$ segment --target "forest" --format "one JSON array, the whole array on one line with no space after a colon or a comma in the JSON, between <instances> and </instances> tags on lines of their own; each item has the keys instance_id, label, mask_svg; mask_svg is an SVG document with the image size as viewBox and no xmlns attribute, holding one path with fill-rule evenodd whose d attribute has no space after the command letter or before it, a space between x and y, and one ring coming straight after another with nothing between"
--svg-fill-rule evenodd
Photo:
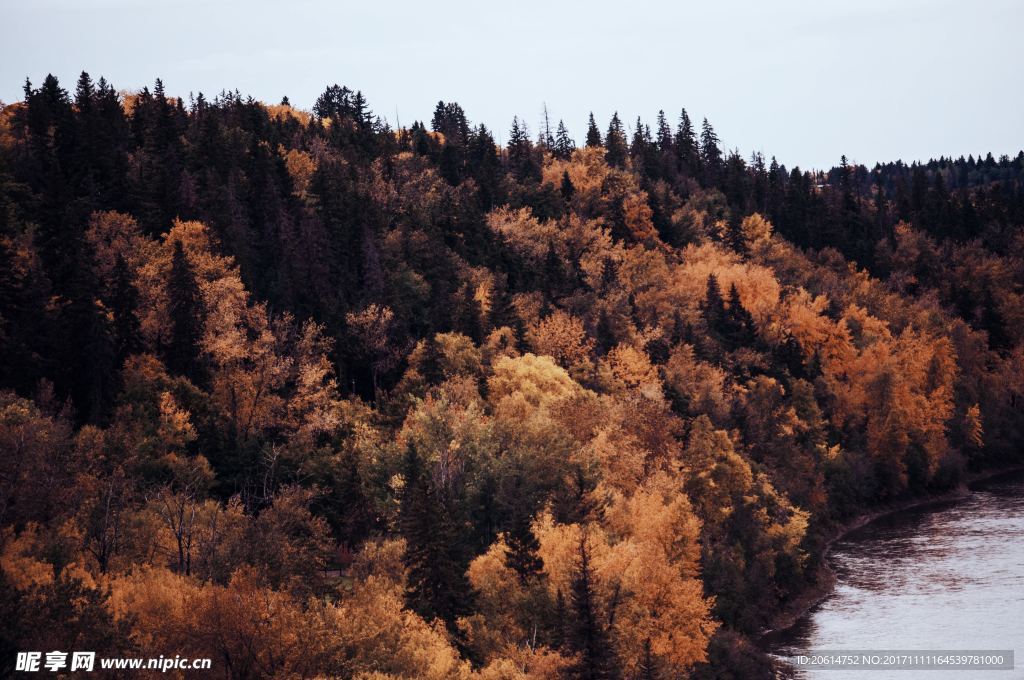
<instances>
[{"instance_id":1,"label":"forest","mask_svg":"<svg viewBox=\"0 0 1024 680\"><path fill-rule=\"evenodd\" d=\"M209 656L214 676L236 678L703 680L772 678L774 666L755 642L779 611L821 579L824 545L837 526L876 507L952 489L979 470L1024 462L1024 153L866 166L848 163L813 172L726 148L709 121L661 112L654 123L591 120L578 142L563 122L512 120L505 145L454 102L438 102L431 120L395 129L374 113L362 92L330 85L309 111L229 93L174 97L161 84L128 93L83 72L72 89L49 77L0 110L0 612L0 676L13 672L15 651L91 649L108 656Z\"/></svg>"}]
</instances>

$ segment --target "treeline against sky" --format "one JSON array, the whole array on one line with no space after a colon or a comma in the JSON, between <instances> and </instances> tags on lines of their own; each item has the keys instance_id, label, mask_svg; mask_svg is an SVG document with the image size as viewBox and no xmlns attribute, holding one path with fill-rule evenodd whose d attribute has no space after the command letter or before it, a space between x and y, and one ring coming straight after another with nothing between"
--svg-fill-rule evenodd
<instances>
[{"instance_id":1,"label":"treeline against sky","mask_svg":"<svg viewBox=\"0 0 1024 680\"><path fill-rule=\"evenodd\" d=\"M1024 155L837 167L814 173L725 150L710 123L661 114L653 125L591 122L578 143L560 121L531 131L517 118L504 148L455 103L438 102L432 121L394 131L374 115L360 92L329 86L311 112L223 93L214 99L169 97L162 85L128 94L83 74L72 94L51 77L0 112L0 598L0 659L12 665L15 650L94 649L102 655L210 656L215 670L232 677L585 678L772 677L769 662L750 641L784 605L818 579L823 543L837 524L879 504L951 488L973 469L1019 461L1024 431Z\"/></svg>"}]
</instances>

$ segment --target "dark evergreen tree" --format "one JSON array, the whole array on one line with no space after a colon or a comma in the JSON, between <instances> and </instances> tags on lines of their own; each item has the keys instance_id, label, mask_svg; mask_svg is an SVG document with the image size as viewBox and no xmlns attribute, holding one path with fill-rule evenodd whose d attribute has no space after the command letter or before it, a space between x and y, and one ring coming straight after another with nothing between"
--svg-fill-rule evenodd
<instances>
[{"instance_id":1,"label":"dark evergreen tree","mask_svg":"<svg viewBox=\"0 0 1024 680\"><path fill-rule=\"evenodd\" d=\"M122 255L119 252L116 258L108 306L112 314L116 354L119 363L139 349L139 326L137 314L138 302L138 293L132 280L131 273Z\"/></svg>"},{"instance_id":2,"label":"dark evergreen tree","mask_svg":"<svg viewBox=\"0 0 1024 680\"><path fill-rule=\"evenodd\" d=\"M674 150L674 140L672 131L665 114L664 110L659 110L657 120L657 141L658 149L664 154L671 154Z\"/></svg>"},{"instance_id":3,"label":"dark evergreen tree","mask_svg":"<svg viewBox=\"0 0 1024 680\"><path fill-rule=\"evenodd\" d=\"M451 308L452 319L451 324L452 329L469 337L478 343L482 340L483 328L480 306L474 296L472 288L469 283L465 283L458 290L454 298Z\"/></svg>"},{"instance_id":4,"label":"dark evergreen tree","mask_svg":"<svg viewBox=\"0 0 1024 680\"><path fill-rule=\"evenodd\" d=\"M85 421L95 423L103 419L113 401L117 387L117 357L113 331L106 309L98 299L96 282L91 274L87 259L82 258L72 281L71 297L62 314L64 350L62 368L70 372L68 385L78 416Z\"/></svg>"},{"instance_id":5,"label":"dark evergreen tree","mask_svg":"<svg viewBox=\"0 0 1024 680\"><path fill-rule=\"evenodd\" d=\"M560 651L568 651L569 629L568 631L570 621L564 595L562 589L558 588L556 592L553 620L550 633L550 645L552 649Z\"/></svg>"},{"instance_id":6,"label":"dark evergreen tree","mask_svg":"<svg viewBox=\"0 0 1024 680\"><path fill-rule=\"evenodd\" d=\"M579 656L572 668L572 677L581 680L612 680L620 676L616 658L611 642L608 628L602 615L595 591L586 536L580 539L577 564L571 582L571 612L573 619L568 640L570 649Z\"/></svg>"},{"instance_id":7,"label":"dark evergreen tree","mask_svg":"<svg viewBox=\"0 0 1024 680\"><path fill-rule=\"evenodd\" d=\"M605 147L606 149L605 158L609 165L616 167L624 167L628 154L628 149L624 127L616 111L611 119L605 139Z\"/></svg>"},{"instance_id":8,"label":"dark evergreen tree","mask_svg":"<svg viewBox=\"0 0 1024 680\"><path fill-rule=\"evenodd\" d=\"M721 335L734 347L749 346L754 343L756 336L755 326L752 315L745 308L742 304L736 287L734 283L730 287L727 303L728 305L721 320Z\"/></svg>"},{"instance_id":9,"label":"dark evergreen tree","mask_svg":"<svg viewBox=\"0 0 1024 680\"><path fill-rule=\"evenodd\" d=\"M337 462L316 484L325 491L313 501L312 508L317 514L324 517L332 527L333 534L343 549L350 553L355 550L376 530L380 529L378 517L374 514L372 503L364 487L364 480L360 470L358 453L354 446L347 445L342 448Z\"/></svg>"},{"instance_id":10,"label":"dark evergreen tree","mask_svg":"<svg viewBox=\"0 0 1024 680\"><path fill-rule=\"evenodd\" d=\"M521 180L534 179L540 179L540 165L534 156L533 149L526 126L516 116L513 121L508 144L508 156L509 168L516 177Z\"/></svg>"},{"instance_id":11,"label":"dark evergreen tree","mask_svg":"<svg viewBox=\"0 0 1024 680\"><path fill-rule=\"evenodd\" d=\"M565 201L569 201L575 195L576 191L575 187L572 182L567 170L563 172L563 174L560 186L560 194Z\"/></svg>"},{"instance_id":12,"label":"dark evergreen tree","mask_svg":"<svg viewBox=\"0 0 1024 680\"><path fill-rule=\"evenodd\" d=\"M588 147L601 147L603 143L601 134L595 120L593 113L589 113L588 127L585 145Z\"/></svg>"},{"instance_id":13,"label":"dark evergreen tree","mask_svg":"<svg viewBox=\"0 0 1024 680\"><path fill-rule=\"evenodd\" d=\"M28 394L37 387L38 381L52 370L55 352L54 342L57 338L53 330L53 320L49 305L52 296L50 284L28 236L22 236L16 241L9 241L7 231L15 228L13 215L4 210L4 176L0 174L0 276L0 372L5 378L4 385ZM6 218L12 221L5 224Z\"/></svg>"},{"instance_id":14,"label":"dark evergreen tree","mask_svg":"<svg viewBox=\"0 0 1024 680\"><path fill-rule=\"evenodd\" d=\"M701 309L709 334L718 340L722 340L721 331L725 323L726 311L724 300L722 296L718 280L714 274L710 274L707 281L705 297L701 305Z\"/></svg>"},{"instance_id":15,"label":"dark evergreen tree","mask_svg":"<svg viewBox=\"0 0 1024 680\"><path fill-rule=\"evenodd\" d=\"M705 186L713 186L717 184L722 170L722 153L719 146L720 141L713 128L705 117L702 124L700 143L700 151L704 182Z\"/></svg>"},{"instance_id":16,"label":"dark evergreen tree","mask_svg":"<svg viewBox=\"0 0 1024 680\"><path fill-rule=\"evenodd\" d=\"M554 242L549 240L544 262L544 270L545 292L551 298L559 297L565 292L566 280L566 275L564 262L555 249Z\"/></svg>"},{"instance_id":17,"label":"dark evergreen tree","mask_svg":"<svg viewBox=\"0 0 1024 680\"><path fill-rule=\"evenodd\" d=\"M554 155L558 158L563 159L568 159L576 148L574 140L570 137L569 133L563 121L559 120L555 137L553 149Z\"/></svg>"},{"instance_id":18,"label":"dark evergreen tree","mask_svg":"<svg viewBox=\"0 0 1024 680\"><path fill-rule=\"evenodd\" d=\"M784 201L786 176L784 169L780 167L775 157L772 156L767 175L767 187L765 203L765 211L768 217L774 224L778 225L782 217L782 210Z\"/></svg>"},{"instance_id":19,"label":"dark evergreen tree","mask_svg":"<svg viewBox=\"0 0 1024 680\"><path fill-rule=\"evenodd\" d=\"M434 483L415 447L410 444L406 450L403 467L404 486L400 502L400 531L406 543L403 561L408 571L406 602L409 607L429 621L439 618L455 634L457 618L470 612L471 587L465 575L466 563L462 554L460 533L441 494L436 489Z\"/></svg>"},{"instance_id":20,"label":"dark evergreen tree","mask_svg":"<svg viewBox=\"0 0 1024 680\"><path fill-rule=\"evenodd\" d=\"M599 313L594 332L595 344L595 348L598 353L604 355L617 345L617 338L610 318L606 309L602 308Z\"/></svg>"},{"instance_id":21,"label":"dark evergreen tree","mask_svg":"<svg viewBox=\"0 0 1024 680\"><path fill-rule=\"evenodd\" d=\"M481 210L488 211L499 201L501 168L499 152L492 136L488 129L482 124L471 132L469 144L467 151L467 174L474 179L478 188L477 195Z\"/></svg>"},{"instance_id":22,"label":"dark evergreen tree","mask_svg":"<svg viewBox=\"0 0 1024 680\"><path fill-rule=\"evenodd\" d=\"M192 266L184 252L181 241L175 241L167 290L169 305L168 310L171 327L171 334L166 350L167 365L170 370L186 376L195 381L201 377L200 370L201 343L205 316L201 295Z\"/></svg>"},{"instance_id":23,"label":"dark evergreen tree","mask_svg":"<svg viewBox=\"0 0 1024 680\"><path fill-rule=\"evenodd\" d=\"M505 535L506 548L505 555L505 565L515 571L523 585L540 576L543 570L543 562L539 555L540 544L531 527L533 517L521 502L514 514Z\"/></svg>"},{"instance_id":24,"label":"dark evergreen tree","mask_svg":"<svg viewBox=\"0 0 1024 680\"><path fill-rule=\"evenodd\" d=\"M422 362L420 366L420 370L422 377L427 384L438 384L444 379L443 364L443 357L440 345L437 340L436 334L428 333L424 341L424 350Z\"/></svg>"},{"instance_id":25,"label":"dark evergreen tree","mask_svg":"<svg viewBox=\"0 0 1024 680\"><path fill-rule=\"evenodd\" d=\"M652 652L650 638L646 638L644 644L644 649L642 659L636 675L637 680L657 680L661 677L656 668L656 660Z\"/></svg>"},{"instance_id":26,"label":"dark evergreen tree","mask_svg":"<svg viewBox=\"0 0 1024 680\"><path fill-rule=\"evenodd\" d=\"M593 521L598 521L603 517L604 509L600 498L596 497L594 493L597 487L598 479L596 472L579 464L573 464L569 473L563 478L562 483L552 496L552 510L556 521L565 524L583 524Z\"/></svg>"},{"instance_id":27,"label":"dark evergreen tree","mask_svg":"<svg viewBox=\"0 0 1024 680\"><path fill-rule=\"evenodd\" d=\"M695 135L692 124L685 108L681 110L680 119L675 137L674 144L678 172L687 177L700 177L700 156Z\"/></svg>"}]
</instances>

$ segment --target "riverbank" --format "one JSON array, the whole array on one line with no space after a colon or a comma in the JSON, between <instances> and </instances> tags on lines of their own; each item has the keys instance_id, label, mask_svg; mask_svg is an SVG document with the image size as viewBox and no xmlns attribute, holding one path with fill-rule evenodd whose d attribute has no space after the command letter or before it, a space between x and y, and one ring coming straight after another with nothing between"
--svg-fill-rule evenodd
<instances>
[{"instance_id":1,"label":"riverbank","mask_svg":"<svg viewBox=\"0 0 1024 680\"><path fill-rule=\"evenodd\" d=\"M1024 471L1024 463L985 470L971 474L957 487L945 493L909 499L875 508L870 512L859 515L846 522L836 525L826 540L821 561L813 582L799 595L788 603L772 620L769 626L758 636L761 640L783 632L792 627L807 613L830 596L835 586L836 576L828 558L833 544L849 534L880 518L912 509L957 500L970 495L972 486L1000 476Z\"/></svg>"}]
</instances>

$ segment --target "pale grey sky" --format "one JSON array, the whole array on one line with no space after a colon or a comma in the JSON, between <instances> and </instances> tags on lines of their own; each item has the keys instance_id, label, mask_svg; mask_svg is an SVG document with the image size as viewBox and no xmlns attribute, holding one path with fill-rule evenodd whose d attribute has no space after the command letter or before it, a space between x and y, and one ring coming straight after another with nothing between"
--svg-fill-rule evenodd
<instances>
[{"instance_id":1,"label":"pale grey sky","mask_svg":"<svg viewBox=\"0 0 1024 680\"><path fill-rule=\"evenodd\" d=\"M336 82L364 92L375 112L391 121L428 120L437 100L459 101L473 122L483 122L505 138L513 115L524 117L535 134L545 102L554 120L563 118L578 143L583 140L588 111L593 111L603 130L614 109L631 127L638 114L652 125L660 108L674 121L684 105L697 124L706 115L727 147L773 154L789 166L829 167L843 154L858 162L994 152L1014 154L1024 146L1024 0L833 0L591 1L526 0L500 4L477 0L362 2L225 0L0 0L0 101L19 100L26 75L37 85L51 71L70 89L82 68L125 89L138 89L160 76L171 95L234 89L271 103L288 94L293 104L308 109L325 86Z\"/></svg>"}]
</instances>

